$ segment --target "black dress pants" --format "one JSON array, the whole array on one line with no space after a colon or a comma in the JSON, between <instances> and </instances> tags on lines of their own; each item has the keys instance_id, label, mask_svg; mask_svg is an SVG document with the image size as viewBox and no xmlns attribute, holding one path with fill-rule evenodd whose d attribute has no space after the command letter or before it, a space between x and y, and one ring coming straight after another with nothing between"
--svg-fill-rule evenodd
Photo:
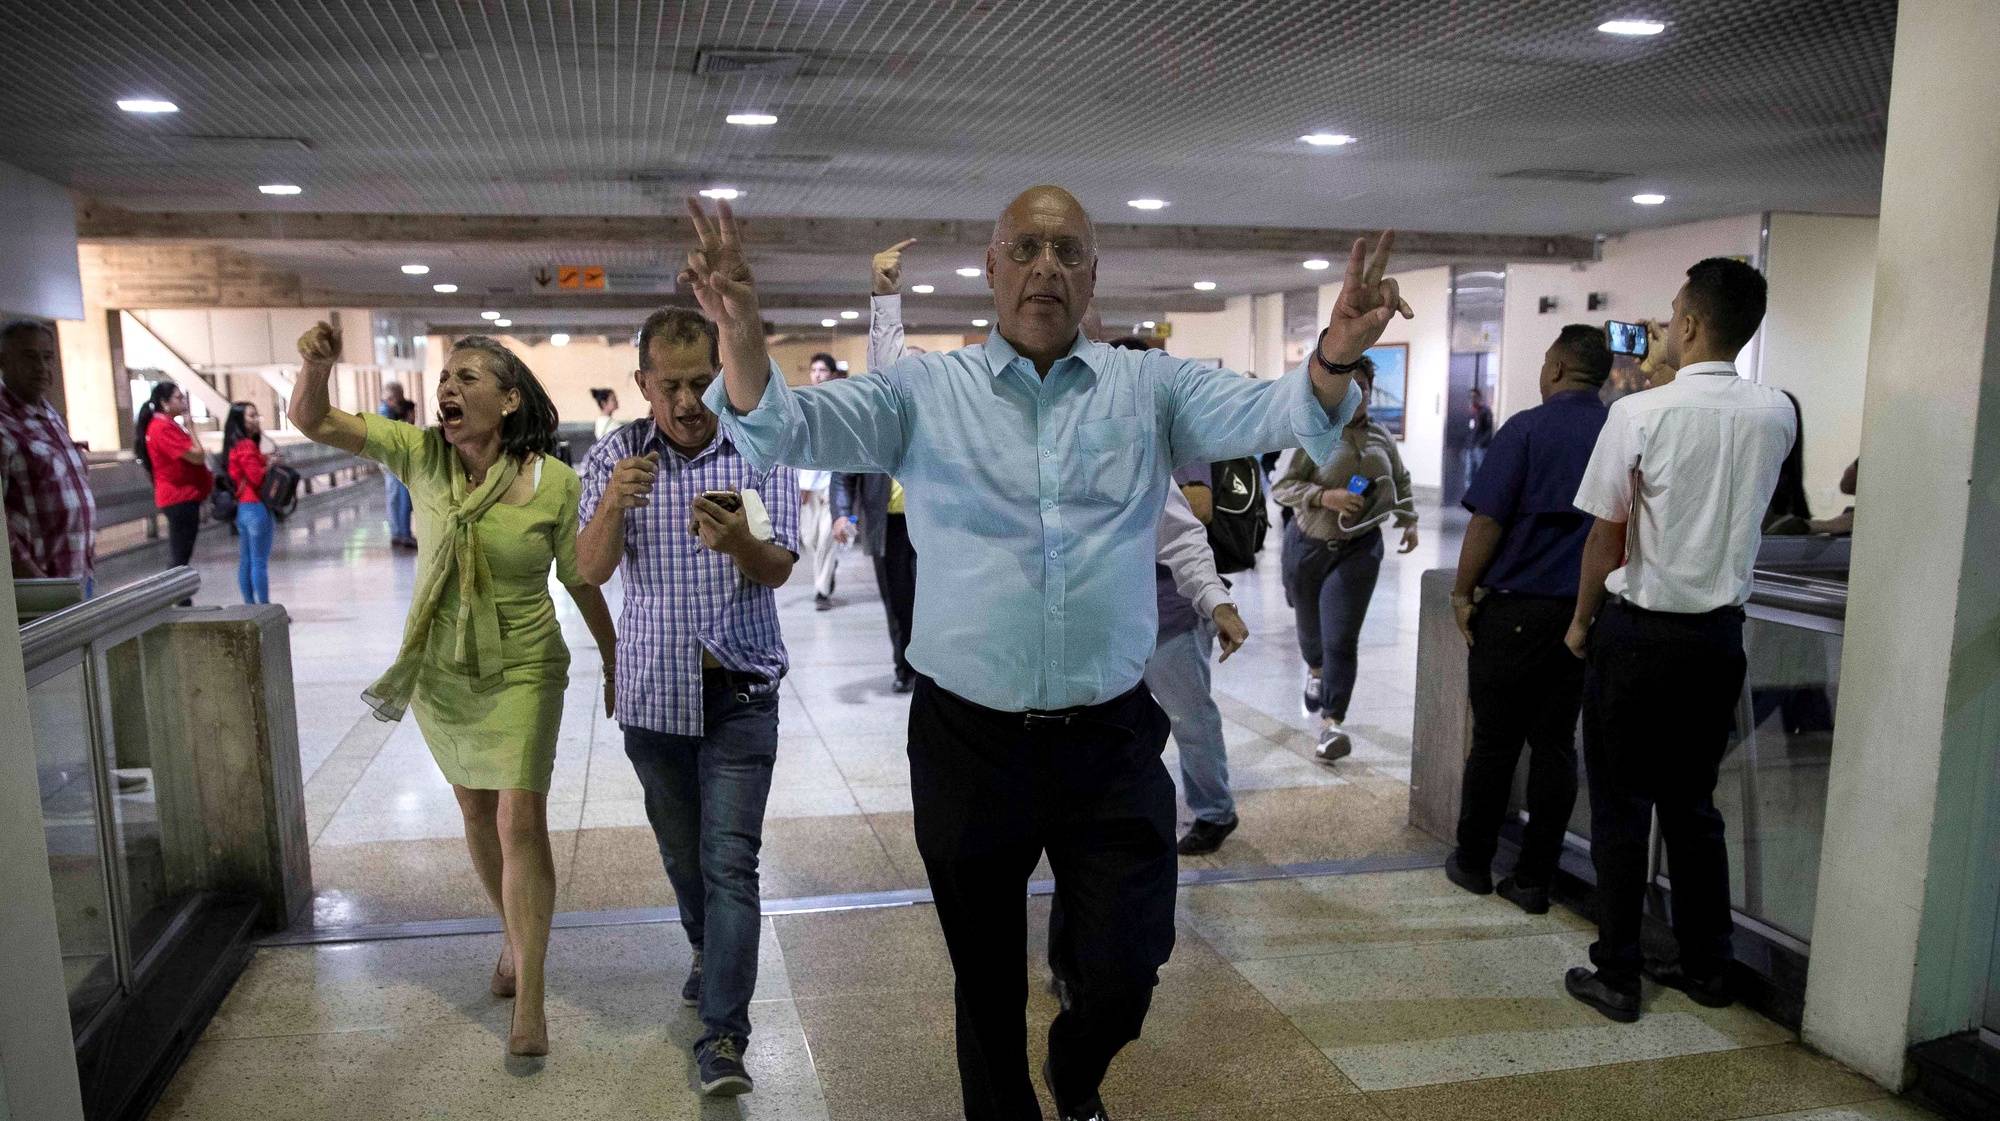
<instances>
[{"instance_id":1,"label":"black dress pants","mask_svg":"<svg viewBox=\"0 0 2000 1121\"><path fill-rule=\"evenodd\" d=\"M1683 968L1694 978L1711 978L1732 960L1729 875L1722 817L1713 801L1720 763L1728 747L1746 671L1742 611L1733 607L1698 615L1649 612L1615 600L1602 611L1591 634L1584 687L1584 749L1592 817L1592 854L1597 876L1599 938L1590 951L1602 979L1615 988L1637 993L1642 962L1640 940L1652 813L1657 810L1672 883L1672 921Z\"/></svg>"},{"instance_id":2,"label":"black dress pants","mask_svg":"<svg viewBox=\"0 0 2000 1121\"><path fill-rule=\"evenodd\" d=\"M197 539L202 504L199 500L179 503L159 508L167 523L170 561L169 568L189 565Z\"/></svg>"},{"instance_id":3,"label":"black dress pants","mask_svg":"<svg viewBox=\"0 0 2000 1121\"><path fill-rule=\"evenodd\" d=\"M1067 1102L1093 1097L1117 1051L1139 1035L1159 972L1172 953L1177 872L1174 786L1160 758L1171 724L1143 685L1112 701L1055 718L1002 712L975 705L919 675L911 708L909 746L916 841L926 869L956 979L957 1053L967 1121L1038 1121L1042 1117L1027 1066L1026 884L1044 850L1050 859L1063 918L1055 954L1073 998L1050 1028L1049 1049L1055 1091Z\"/></svg>"},{"instance_id":4,"label":"black dress pants","mask_svg":"<svg viewBox=\"0 0 2000 1121\"><path fill-rule=\"evenodd\" d=\"M912 632L916 574L916 556L908 534L906 518L901 514L886 515L884 553L873 558L877 585L886 611L896 672L898 678L909 678L915 674L905 656Z\"/></svg>"},{"instance_id":5,"label":"black dress pants","mask_svg":"<svg viewBox=\"0 0 2000 1121\"><path fill-rule=\"evenodd\" d=\"M1573 600L1499 593L1487 596L1472 620L1473 644L1468 652L1469 697L1473 718L1472 745L1465 765L1456 841L1462 865L1475 870L1490 868L1513 785L1515 766L1525 740L1530 750L1526 805L1529 818L1514 876L1521 883L1544 887L1551 882L1577 794L1577 757L1575 737L1585 666L1563 643L1573 612Z\"/></svg>"}]
</instances>

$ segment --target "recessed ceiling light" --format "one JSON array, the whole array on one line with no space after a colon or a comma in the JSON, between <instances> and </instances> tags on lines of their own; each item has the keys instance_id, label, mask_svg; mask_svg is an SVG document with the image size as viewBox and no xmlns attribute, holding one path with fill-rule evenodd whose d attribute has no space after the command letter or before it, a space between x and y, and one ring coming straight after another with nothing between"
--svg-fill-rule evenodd
<instances>
[{"instance_id":1,"label":"recessed ceiling light","mask_svg":"<svg viewBox=\"0 0 2000 1121\"><path fill-rule=\"evenodd\" d=\"M989 320L982 318L971 320L973 326L978 327L987 327L989 324Z\"/></svg>"},{"instance_id":2,"label":"recessed ceiling light","mask_svg":"<svg viewBox=\"0 0 2000 1121\"><path fill-rule=\"evenodd\" d=\"M1355 142L1355 137L1345 134L1319 132L1300 136L1299 141L1317 147L1331 147L1348 145Z\"/></svg>"},{"instance_id":3,"label":"recessed ceiling light","mask_svg":"<svg viewBox=\"0 0 2000 1121\"><path fill-rule=\"evenodd\" d=\"M1168 204L1165 200L1150 198L1128 199L1127 206L1137 209L1153 211L1165 208Z\"/></svg>"},{"instance_id":4,"label":"recessed ceiling light","mask_svg":"<svg viewBox=\"0 0 2000 1121\"><path fill-rule=\"evenodd\" d=\"M429 265L414 263L401 265L401 272L407 275L418 276L428 274L430 270Z\"/></svg>"},{"instance_id":5,"label":"recessed ceiling light","mask_svg":"<svg viewBox=\"0 0 2000 1121\"><path fill-rule=\"evenodd\" d=\"M565 333L558 332L550 335L548 341L553 346L565 346L569 344L570 340L570 336Z\"/></svg>"},{"instance_id":6,"label":"recessed ceiling light","mask_svg":"<svg viewBox=\"0 0 2000 1121\"><path fill-rule=\"evenodd\" d=\"M1217 282L1206 280L1202 280L1193 282L1192 287L1198 291L1211 291L1217 288Z\"/></svg>"},{"instance_id":7,"label":"recessed ceiling light","mask_svg":"<svg viewBox=\"0 0 2000 1121\"><path fill-rule=\"evenodd\" d=\"M1143 328L1149 330L1155 329L1157 325L1156 321L1152 321L1142 321L1141 326Z\"/></svg>"},{"instance_id":8,"label":"recessed ceiling light","mask_svg":"<svg viewBox=\"0 0 2000 1121\"><path fill-rule=\"evenodd\" d=\"M821 319L820 323L822 327L831 328L836 326L838 321L832 318Z\"/></svg>"},{"instance_id":9,"label":"recessed ceiling light","mask_svg":"<svg viewBox=\"0 0 2000 1121\"><path fill-rule=\"evenodd\" d=\"M267 195L282 196L298 195L302 192L302 188L294 184L273 183L261 185L257 188L260 192Z\"/></svg>"},{"instance_id":10,"label":"recessed ceiling light","mask_svg":"<svg viewBox=\"0 0 2000 1121\"><path fill-rule=\"evenodd\" d=\"M958 276L968 278L973 278L981 276L983 271L982 269L973 267L966 267L955 270Z\"/></svg>"},{"instance_id":11,"label":"recessed ceiling light","mask_svg":"<svg viewBox=\"0 0 2000 1121\"><path fill-rule=\"evenodd\" d=\"M751 113L733 113L726 116L727 123L734 125L755 127L760 126L769 126L777 123L777 117L771 114L750 112Z\"/></svg>"},{"instance_id":12,"label":"recessed ceiling light","mask_svg":"<svg viewBox=\"0 0 2000 1121\"><path fill-rule=\"evenodd\" d=\"M1316 271L1328 269L1330 266L1330 260L1314 258L1302 262L1302 267L1307 269Z\"/></svg>"},{"instance_id":13,"label":"recessed ceiling light","mask_svg":"<svg viewBox=\"0 0 2000 1121\"><path fill-rule=\"evenodd\" d=\"M935 286L928 284L918 284L912 286L911 291L915 294L920 294L927 295L935 292Z\"/></svg>"},{"instance_id":14,"label":"recessed ceiling light","mask_svg":"<svg viewBox=\"0 0 2000 1121\"><path fill-rule=\"evenodd\" d=\"M720 187L705 189L697 192L703 197L715 200L732 201L742 197L743 192L738 189L730 187Z\"/></svg>"},{"instance_id":15,"label":"recessed ceiling light","mask_svg":"<svg viewBox=\"0 0 2000 1121\"><path fill-rule=\"evenodd\" d=\"M497 321L501 318L501 313L496 310L487 310L480 313L482 319Z\"/></svg>"},{"instance_id":16,"label":"recessed ceiling light","mask_svg":"<svg viewBox=\"0 0 2000 1121\"><path fill-rule=\"evenodd\" d=\"M844 320L854 320L859 318L860 313L855 310L844 310L839 313L839 317Z\"/></svg>"},{"instance_id":17,"label":"recessed ceiling light","mask_svg":"<svg viewBox=\"0 0 2000 1121\"><path fill-rule=\"evenodd\" d=\"M450 283L437 283L432 286L434 292L441 294L452 294L458 292L458 285Z\"/></svg>"},{"instance_id":18,"label":"recessed ceiling light","mask_svg":"<svg viewBox=\"0 0 2000 1121\"><path fill-rule=\"evenodd\" d=\"M511 327L513 322L510 318L499 318L492 321L495 327L504 328Z\"/></svg>"},{"instance_id":19,"label":"recessed ceiling light","mask_svg":"<svg viewBox=\"0 0 2000 1121\"><path fill-rule=\"evenodd\" d=\"M1666 27L1665 23L1648 19L1618 19L1605 22L1597 27L1598 32L1624 36L1652 36L1662 33Z\"/></svg>"},{"instance_id":20,"label":"recessed ceiling light","mask_svg":"<svg viewBox=\"0 0 2000 1121\"><path fill-rule=\"evenodd\" d=\"M178 112L178 105L166 100L140 98L138 99L121 99L116 102L118 108L129 113L146 114L165 114Z\"/></svg>"},{"instance_id":21,"label":"recessed ceiling light","mask_svg":"<svg viewBox=\"0 0 2000 1121\"><path fill-rule=\"evenodd\" d=\"M1656 193L1643 193L1632 196L1631 201L1640 205L1652 206L1662 204L1666 201L1668 196Z\"/></svg>"}]
</instances>

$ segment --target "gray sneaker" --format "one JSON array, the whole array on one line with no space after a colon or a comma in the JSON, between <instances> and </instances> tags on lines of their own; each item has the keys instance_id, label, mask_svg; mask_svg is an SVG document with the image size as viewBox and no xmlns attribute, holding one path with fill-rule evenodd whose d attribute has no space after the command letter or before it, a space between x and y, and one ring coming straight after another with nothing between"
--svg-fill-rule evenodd
<instances>
[{"instance_id":1,"label":"gray sneaker","mask_svg":"<svg viewBox=\"0 0 2000 1121\"><path fill-rule=\"evenodd\" d=\"M1353 746L1350 736L1336 723L1329 723L1324 726L1319 735L1315 756L1317 761L1329 765L1352 754Z\"/></svg>"},{"instance_id":2,"label":"gray sneaker","mask_svg":"<svg viewBox=\"0 0 2000 1121\"><path fill-rule=\"evenodd\" d=\"M703 969L702 952L696 949L693 954L692 966L681 990L681 999L684 1006L693 1007L698 1005L701 993Z\"/></svg>"},{"instance_id":3,"label":"gray sneaker","mask_svg":"<svg viewBox=\"0 0 2000 1121\"><path fill-rule=\"evenodd\" d=\"M704 1095L720 1097L736 1096L752 1092L753 1082L743 1061L745 1041L727 1035L705 1042L697 1048L696 1053L700 1090Z\"/></svg>"}]
</instances>

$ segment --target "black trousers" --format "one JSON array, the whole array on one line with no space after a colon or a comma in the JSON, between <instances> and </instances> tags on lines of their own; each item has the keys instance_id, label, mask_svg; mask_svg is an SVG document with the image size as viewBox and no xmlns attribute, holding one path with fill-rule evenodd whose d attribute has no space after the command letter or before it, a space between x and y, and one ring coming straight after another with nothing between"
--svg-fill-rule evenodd
<instances>
[{"instance_id":1,"label":"black trousers","mask_svg":"<svg viewBox=\"0 0 2000 1121\"><path fill-rule=\"evenodd\" d=\"M1591 635L1584 687L1584 749L1592 817L1592 854L1598 880L1599 938L1590 952L1605 982L1636 993L1642 964L1640 941L1652 812L1658 812L1672 884L1672 921L1683 967L1696 978L1711 977L1730 963L1732 926L1724 821L1713 801L1720 763L1728 747L1746 671L1742 610L1732 608L1701 615L1655 614L1615 600L1601 612Z\"/></svg>"},{"instance_id":2,"label":"black trousers","mask_svg":"<svg viewBox=\"0 0 2000 1121\"><path fill-rule=\"evenodd\" d=\"M1050 1027L1049 1050L1055 1088L1066 1102L1093 1097L1114 1055L1139 1035L1159 973L1173 948L1176 881L1174 786L1160 758L1171 724L1142 684L1120 698L1059 719L996 711L971 703L919 675L911 709L909 743L915 833L956 977L957 1054L967 1121L1039 1121L1042 1115L1029 1077L1026 1042L1026 884L1044 850L1049 856L1063 919L1053 952L1074 999Z\"/></svg>"},{"instance_id":3,"label":"black trousers","mask_svg":"<svg viewBox=\"0 0 2000 1121\"><path fill-rule=\"evenodd\" d=\"M170 555L170 567L185 566L190 562L198 535L201 505L199 500L179 503L159 508L167 523Z\"/></svg>"},{"instance_id":4,"label":"black trousers","mask_svg":"<svg viewBox=\"0 0 2000 1121\"><path fill-rule=\"evenodd\" d=\"M905 515L900 514L886 515L884 553L873 560L877 584L887 615L896 672L899 677L910 677L914 672L907 661L906 654L912 631L916 575L916 556L908 534Z\"/></svg>"},{"instance_id":5,"label":"black trousers","mask_svg":"<svg viewBox=\"0 0 2000 1121\"><path fill-rule=\"evenodd\" d=\"M1468 653L1469 698L1473 717L1472 746L1465 765L1456 842L1462 864L1476 870L1490 867L1511 793L1515 768L1524 740L1530 749L1526 805L1530 817L1514 874L1517 882L1545 886L1551 881L1577 794L1577 755L1575 737L1585 666L1563 643L1573 612L1573 600L1495 593L1485 599L1473 619L1473 644Z\"/></svg>"}]
</instances>

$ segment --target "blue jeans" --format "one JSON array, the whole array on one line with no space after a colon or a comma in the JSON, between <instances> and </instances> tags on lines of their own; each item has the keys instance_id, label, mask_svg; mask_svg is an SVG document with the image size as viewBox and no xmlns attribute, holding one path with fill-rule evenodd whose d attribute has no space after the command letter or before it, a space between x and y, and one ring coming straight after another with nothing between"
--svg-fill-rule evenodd
<instances>
[{"instance_id":1,"label":"blue jeans","mask_svg":"<svg viewBox=\"0 0 2000 1121\"><path fill-rule=\"evenodd\" d=\"M261 502L239 503L236 513L236 525L239 537L239 557L238 580L239 589L246 604L266 604L270 602L267 576L268 560L273 544L274 522L268 510Z\"/></svg>"},{"instance_id":2,"label":"blue jeans","mask_svg":"<svg viewBox=\"0 0 2000 1121\"><path fill-rule=\"evenodd\" d=\"M1298 640L1305 663L1321 672L1320 698L1323 712L1337 723L1345 720L1358 672L1358 641L1377 580L1384 553L1381 531L1369 531L1366 536L1333 544L1301 535L1293 591Z\"/></svg>"},{"instance_id":3,"label":"blue jeans","mask_svg":"<svg viewBox=\"0 0 2000 1121\"><path fill-rule=\"evenodd\" d=\"M411 537L412 500L407 487L394 475L384 471L387 514L392 540L405 540Z\"/></svg>"},{"instance_id":4,"label":"blue jeans","mask_svg":"<svg viewBox=\"0 0 2000 1121\"><path fill-rule=\"evenodd\" d=\"M761 833L777 748L778 694L750 695L738 691L725 672L709 671L704 676L704 735L670 735L635 726L624 726L626 752L644 789L646 809L690 944L703 954L703 982L697 1011L706 1031L696 1045L724 1035L746 1040L750 1033L748 1007L755 988L761 920L758 869Z\"/></svg>"},{"instance_id":5,"label":"blue jeans","mask_svg":"<svg viewBox=\"0 0 2000 1121\"><path fill-rule=\"evenodd\" d=\"M1215 633L1213 624L1204 619L1185 632L1161 638L1145 669L1144 680L1157 703L1169 716L1180 756L1184 793L1189 807L1197 819L1220 825L1235 820L1233 798L1230 791L1222 720L1211 694L1211 671L1209 656Z\"/></svg>"}]
</instances>

